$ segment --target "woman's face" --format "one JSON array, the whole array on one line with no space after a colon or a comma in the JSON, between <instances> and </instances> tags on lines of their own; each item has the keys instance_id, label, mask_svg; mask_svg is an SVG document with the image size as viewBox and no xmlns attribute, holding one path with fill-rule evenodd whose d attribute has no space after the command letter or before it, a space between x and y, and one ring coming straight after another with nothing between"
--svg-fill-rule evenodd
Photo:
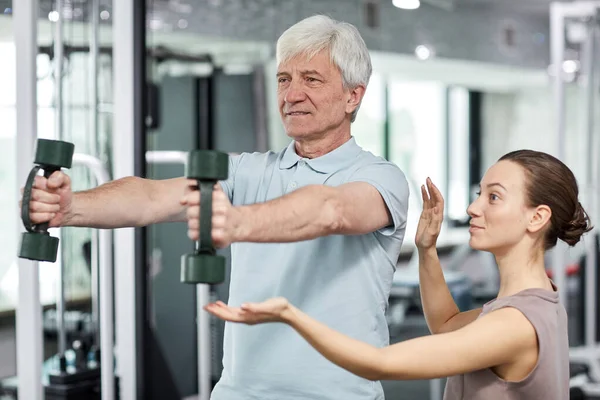
<instances>
[{"instance_id":1,"label":"woman's face","mask_svg":"<svg viewBox=\"0 0 600 400\"><path fill-rule=\"evenodd\" d=\"M525 172L521 166L511 161L499 161L487 171L480 183L480 192L478 198L468 207L467 212L471 218L470 223L470 245L473 249L498 253L505 251L521 241L527 235L529 222L535 211L526 205L525 178Z\"/></svg>"}]
</instances>

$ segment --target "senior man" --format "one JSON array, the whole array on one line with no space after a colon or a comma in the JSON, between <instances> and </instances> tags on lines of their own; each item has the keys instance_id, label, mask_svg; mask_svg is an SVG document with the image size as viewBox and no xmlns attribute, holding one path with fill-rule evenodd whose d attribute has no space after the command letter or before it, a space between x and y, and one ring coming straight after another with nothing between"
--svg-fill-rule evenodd
<instances>
[{"instance_id":1,"label":"senior man","mask_svg":"<svg viewBox=\"0 0 600 400\"><path fill-rule=\"evenodd\" d=\"M406 178L397 166L362 149L352 135L351 130L372 73L371 58L364 42L355 26L318 15L298 22L283 33L277 43L277 90L279 111L286 133L293 141L280 152L246 153L230 158L229 179L220 183L213 195L213 241L219 248L231 245L232 259L229 305L238 305L242 302L258 302L271 297L282 296L332 328L360 340L381 347L389 343L389 334L385 316L393 276L405 232L409 192ZM308 345L288 327L273 324L254 327L227 323L225 327L223 373L212 393L212 400L291 400L295 399L358 400L384 399L381 384L355 376L329 362ZM47 178L37 177L30 206L33 223L50 221L50 226L83 226L101 228L138 227L166 221L188 221L188 236L194 240L198 238L199 195L189 190L190 182L186 179L151 180L134 177L122 178L84 192L72 193L69 177L60 171Z\"/></svg>"}]
</instances>

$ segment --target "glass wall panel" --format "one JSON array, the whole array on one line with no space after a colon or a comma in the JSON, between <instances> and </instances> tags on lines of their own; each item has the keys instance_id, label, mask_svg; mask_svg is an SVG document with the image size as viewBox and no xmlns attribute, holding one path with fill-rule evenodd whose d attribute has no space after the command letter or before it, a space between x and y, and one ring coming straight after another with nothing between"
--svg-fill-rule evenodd
<instances>
[{"instance_id":1,"label":"glass wall panel","mask_svg":"<svg viewBox=\"0 0 600 400\"><path fill-rule=\"evenodd\" d=\"M357 143L364 149L373 153L374 155L384 157L385 155L385 139L386 105L385 80L383 76L375 72L371 78L356 119L352 126L352 134L356 139Z\"/></svg>"},{"instance_id":2,"label":"glass wall panel","mask_svg":"<svg viewBox=\"0 0 600 400\"><path fill-rule=\"evenodd\" d=\"M420 187L429 176L442 193L446 193L446 109L447 105L445 85L437 82L417 81L409 81L391 77L389 83L390 160L399 166L404 172L409 182L411 193L409 205L409 227L407 233L407 240L413 240L414 232L421 210Z\"/></svg>"},{"instance_id":3,"label":"glass wall panel","mask_svg":"<svg viewBox=\"0 0 600 400\"><path fill-rule=\"evenodd\" d=\"M447 215L449 219L465 221L467 216L466 210L470 202L469 172L470 164L470 135L471 131L470 120L471 105L469 99L469 92L466 88L460 87L450 87L448 94L448 143L447 150L448 158L447 208Z\"/></svg>"}]
</instances>

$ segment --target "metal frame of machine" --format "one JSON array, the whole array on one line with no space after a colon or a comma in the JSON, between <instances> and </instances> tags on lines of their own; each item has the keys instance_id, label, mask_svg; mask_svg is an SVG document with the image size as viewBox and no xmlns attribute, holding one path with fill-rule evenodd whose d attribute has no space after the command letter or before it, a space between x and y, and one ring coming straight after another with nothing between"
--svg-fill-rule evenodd
<instances>
[{"instance_id":1,"label":"metal frame of machine","mask_svg":"<svg viewBox=\"0 0 600 400\"><path fill-rule=\"evenodd\" d=\"M588 151L584 156L587 161L586 179L584 184L586 196L584 202L593 221L597 221L600 211L600 197L598 193L600 186L600 135L594 129L594 100L596 96L597 85L598 53L600 2L596 1L569 2L553 2L550 7L551 61L553 67L554 109L556 120L557 155L561 159L565 158L566 140L566 121L565 74L564 67L567 35L566 31L569 23L575 22L585 24L586 36L582 45L581 58L584 90L586 147ZM598 289L597 284L597 255L596 239L598 232L597 226L588 236L589 240L584 240L586 261L585 268L585 284L584 345L570 350L571 362L582 363L588 366L589 381L580 385L587 395L600 396L600 347L598 343L597 310ZM554 272L554 278L561 291L561 300L566 303L565 289L566 285L565 265L566 255L566 246L561 243L553 254L552 261Z\"/></svg>"}]
</instances>

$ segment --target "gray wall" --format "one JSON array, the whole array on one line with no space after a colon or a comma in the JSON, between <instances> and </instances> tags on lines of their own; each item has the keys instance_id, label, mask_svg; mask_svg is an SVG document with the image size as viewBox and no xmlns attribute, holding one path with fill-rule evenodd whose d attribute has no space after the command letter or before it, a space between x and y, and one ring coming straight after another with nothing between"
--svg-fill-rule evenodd
<instances>
[{"instance_id":1,"label":"gray wall","mask_svg":"<svg viewBox=\"0 0 600 400\"><path fill-rule=\"evenodd\" d=\"M215 109L215 147L219 150L226 152L251 152L257 150L257 139L255 130L256 118L255 110L258 105L253 95L254 91L254 75L228 75L221 73L216 73L214 79L215 84L213 98Z\"/></svg>"}]
</instances>

